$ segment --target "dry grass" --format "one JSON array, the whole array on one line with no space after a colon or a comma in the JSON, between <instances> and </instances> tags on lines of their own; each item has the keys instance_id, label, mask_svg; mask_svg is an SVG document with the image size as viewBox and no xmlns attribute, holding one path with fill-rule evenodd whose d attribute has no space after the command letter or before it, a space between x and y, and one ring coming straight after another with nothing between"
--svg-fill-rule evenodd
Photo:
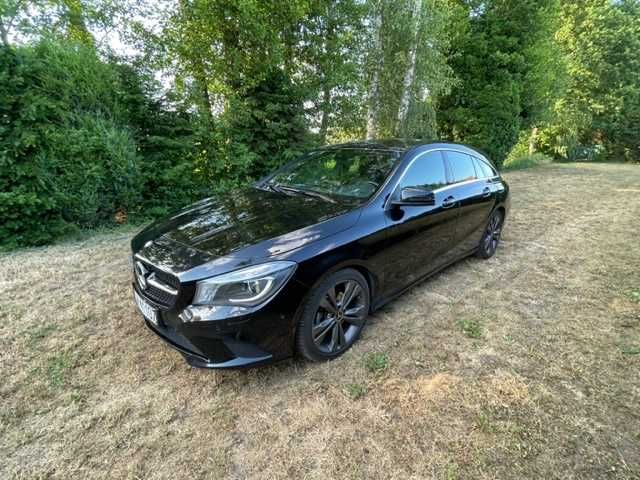
<instances>
[{"instance_id":1,"label":"dry grass","mask_svg":"<svg viewBox=\"0 0 640 480\"><path fill-rule=\"evenodd\" d=\"M129 285L128 237L109 235L78 243L23 251L0 257L0 362L3 374L0 389L0 478L311 478L449 479L462 478L640 478L640 303L634 293L640 291L640 166L566 164L508 174L513 191L513 208L498 255L489 261L465 260L416 288L372 317L360 342L342 358L327 364L309 364L296 360L246 372L215 372L192 369L144 328L133 306Z\"/></svg>"}]
</instances>

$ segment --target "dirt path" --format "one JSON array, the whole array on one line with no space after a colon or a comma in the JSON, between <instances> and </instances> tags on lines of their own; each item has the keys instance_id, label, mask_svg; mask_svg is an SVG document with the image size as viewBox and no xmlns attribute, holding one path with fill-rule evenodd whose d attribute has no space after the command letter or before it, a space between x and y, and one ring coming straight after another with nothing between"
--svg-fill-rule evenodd
<instances>
[{"instance_id":1,"label":"dirt path","mask_svg":"<svg viewBox=\"0 0 640 480\"><path fill-rule=\"evenodd\" d=\"M0 478L368 478L577 478L640 478L640 165L565 164L506 175L513 192L512 210L498 255L486 262L469 258L420 285L372 317L360 342L340 360L321 365L292 361L248 372L212 372L189 369L176 353L160 344L142 325L129 297L128 237L104 236L85 242L20 252L0 257L0 365L4 374L0 389Z\"/></svg>"}]
</instances>

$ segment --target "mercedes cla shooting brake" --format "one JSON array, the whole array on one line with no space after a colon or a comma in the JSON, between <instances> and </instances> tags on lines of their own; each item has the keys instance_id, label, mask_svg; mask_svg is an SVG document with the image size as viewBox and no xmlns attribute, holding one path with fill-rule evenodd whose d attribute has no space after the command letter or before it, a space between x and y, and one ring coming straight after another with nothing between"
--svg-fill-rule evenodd
<instances>
[{"instance_id":1,"label":"mercedes cla shooting brake","mask_svg":"<svg viewBox=\"0 0 640 480\"><path fill-rule=\"evenodd\" d=\"M509 206L509 188L490 161L480 152L459 144L388 141L342 144L314 150L265 177L249 188L219 197L205 199L147 227L132 240L134 298L149 329L180 352L192 366L210 368L249 367L288 357L296 352L313 361L332 359L346 351L358 338L370 313L424 278L469 255L489 258L495 253Z\"/></svg>"}]
</instances>

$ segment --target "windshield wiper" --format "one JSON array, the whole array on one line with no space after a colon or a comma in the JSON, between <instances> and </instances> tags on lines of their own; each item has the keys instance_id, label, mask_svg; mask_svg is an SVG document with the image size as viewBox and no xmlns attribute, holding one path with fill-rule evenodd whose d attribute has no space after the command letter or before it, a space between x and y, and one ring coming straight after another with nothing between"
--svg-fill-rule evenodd
<instances>
[{"instance_id":1,"label":"windshield wiper","mask_svg":"<svg viewBox=\"0 0 640 480\"><path fill-rule=\"evenodd\" d=\"M278 188L284 191L289 191L298 194L321 199L330 203L337 203L335 200L328 196L314 190L282 185L277 185Z\"/></svg>"},{"instance_id":2,"label":"windshield wiper","mask_svg":"<svg viewBox=\"0 0 640 480\"><path fill-rule=\"evenodd\" d=\"M257 187L259 188L286 195L296 194L321 199L330 203L338 203L334 199L317 191L313 190L285 185L275 182L267 182Z\"/></svg>"},{"instance_id":3,"label":"windshield wiper","mask_svg":"<svg viewBox=\"0 0 640 480\"><path fill-rule=\"evenodd\" d=\"M273 192L278 193L284 195L290 196L290 194L285 191L280 184L267 182L260 185L257 185L256 188Z\"/></svg>"}]
</instances>

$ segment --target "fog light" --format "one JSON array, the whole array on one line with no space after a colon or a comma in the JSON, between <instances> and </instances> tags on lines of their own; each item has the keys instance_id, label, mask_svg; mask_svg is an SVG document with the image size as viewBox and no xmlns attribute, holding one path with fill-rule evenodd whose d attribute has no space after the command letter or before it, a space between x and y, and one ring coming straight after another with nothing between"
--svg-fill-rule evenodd
<instances>
[{"instance_id":1,"label":"fog light","mask_svg":"<svg viewBox=\"0 0 640 480\"><path fill-rule=\"evenodd\" d=\"M190 308L186 308L179 316L180 320L184 322L188 322L192 321L194 316L193 313Z\"/></svg>"}]
</instances>

